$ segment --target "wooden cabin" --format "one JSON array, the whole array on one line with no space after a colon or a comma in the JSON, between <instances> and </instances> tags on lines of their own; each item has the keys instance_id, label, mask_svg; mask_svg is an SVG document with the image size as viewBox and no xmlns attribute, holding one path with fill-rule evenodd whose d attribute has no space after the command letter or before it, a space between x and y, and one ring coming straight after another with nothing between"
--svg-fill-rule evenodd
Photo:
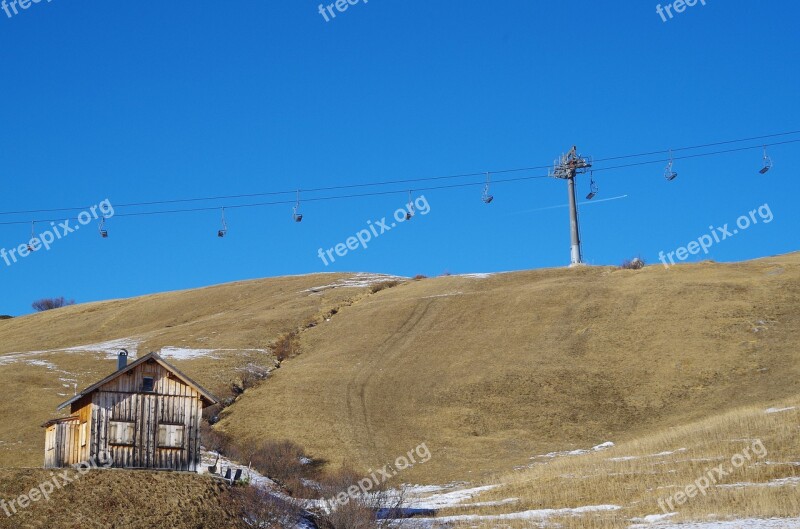
<instances>
[{"instance_id":1,"label":"wooden cabin","mask_svg":"<svg viewBox=\"0 0 800 529\"><path fill-rule=\"evenodd\" d=\"M45 454L45 468L59 468L93 460L112 460L111 466L117 468L155 469L197 472L200 468L200 422L203 408L215 404L218 399L155 353L151 353L129 364L126 350L119 353L117 371L79 393L58 407L58 411L70 407L70 417L50 420L42 426L46 429Z\"/></svg>"}]
</instances>

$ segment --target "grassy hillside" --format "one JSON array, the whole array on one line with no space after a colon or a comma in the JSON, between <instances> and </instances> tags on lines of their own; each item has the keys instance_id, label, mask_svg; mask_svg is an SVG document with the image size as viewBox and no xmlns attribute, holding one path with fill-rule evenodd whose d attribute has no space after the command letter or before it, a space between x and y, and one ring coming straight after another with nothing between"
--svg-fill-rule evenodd
<instances>
[{"instance_id":1,"label":"grassy hillside","mask_svg":"<svg viewBox=\"0 0 800 529\"><path fill-rule=\"evenodd\" d=\"M556 516L550 520L567 529L589 527L606 529L629 528L631 520L673 512L671 522L737 518L790 518L800 513L800 444L797 439L800 420L800 398L783 402L779 408L745 407L679 426L656 431L612 448L575 455L560 454L535 458L527 468L508 473L497 480L497 486L474 501L487 502L517 498L512 504L477 510L482 516L494 516L504 512L524 512L529 510L597 505L615 505L618 509L562 517ZM705 490L679 504L674 495L701 480L699 485ZM452 509L441 516L459 516L475 510ZM473 527L496 527L490 521ZM727 476L712 470L720 465ZM510 527L528 527L523 522Z\"/></svg>"},{"instance_id":2,"label":"grassy hillside","mask_svg":"<svg viewBox=\"0 0 800 529\"><path fill-rule=\"evenodd\" d=\"M73 395L75 384L80 390L116 370L115 354L121 346L142 354L168 347L180 348L164 357L220 397L228 396L230 384L254 366L275 365L270 345L285 333L321 320L332 310L370 293L369 284L381 279L371 276L347 274L324 274L315 276L289 277L235 283L188 291L167 293L131 299L73 306L0 322L0 394L6 405L0 411L0 467L41 466L43 459L44 431L38 426L55 415L55 407Z\"/></svg>"},{"instance_id":3,"label":"grassy hillside","mask_svg":"<svg viewBox=\"0 0 800 529\"><path fill-rule=\"evenodd\" d=\"M335 319L301 333L302 354L286 364L265 384L249 391L228 411L219 427L241 439L286 438L300 442L313 454L336 463L346 460L365 469L378 468L425 441L433 454L431 461L406 471L398 480L433 481L475 479L528 463L532 455L633 439L647 433L705 418L742 406L768 404L800 394L800 253L739 264L702 263L666 269L657 265L638 271L597 268L545 270L476 277L445 277L411 282L381 292L342 310Z\"/></svg>"},{"instance_id":4,"label":"grassy hillside","mask_svg":"<svg viewBox=\"0 0 800 529\"><path fill-rule=\"evenodd\" d=\"M669 268L654 266L638 271L591 267L403 281L390 288L372 288L387 277L355 278L350 274L278 278L73 307L0 322L0 391L8 404L0 414L0 467L40 466L43 440L40 423L52 416L54 406L71 395L71 383L84 387L114 369L113 353L122 345L141 353L159 349L180 368L214 391L227 392L232 381L254 365L274 365L273 346L290 331L298 331L294 354L266 380L248 390L226 409L217 427L245 446L266 439L288 439L303 445L309 454L337 466L344 461L362 470L379 469L425 442L431 459L397 475L391 483L468 481L501 484L486 500L519 499L517 504L486 508L486 513L613 503L625 509L594 521L597 527L615 527L634 516L654 512L652 488L679 486L701 468L689 461L729 456L741 448L735 440L762 436L776 462L798 463L796 413L763 414L767 407L797 406L800 390L800 253L737 264L705 263ZM787 515L798 506L779 488L753 495L742 514ZM758 482L797 476L795 464L784 467L749 469L736 479ZM555 457L553 464L541 466L538 455L587 448L611 441L618 447L577 459ZM655 477L608 480L607 475L651 474ZM712 505L723 512L734 512L728 500ZM648 457L663 452L687 453L684 457ZM708 513L697 503L686 515ZM722 496L738 499L735 490Z\"/></svg>"}]
</instances>

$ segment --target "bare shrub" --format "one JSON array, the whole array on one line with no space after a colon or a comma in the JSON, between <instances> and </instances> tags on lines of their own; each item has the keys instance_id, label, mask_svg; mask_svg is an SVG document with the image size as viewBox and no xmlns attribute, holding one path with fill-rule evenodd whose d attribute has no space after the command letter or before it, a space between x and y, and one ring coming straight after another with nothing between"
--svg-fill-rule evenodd
<instances>
[{"instance_id":1,"label":"bare shrub","mask_svg":"<svg viewBox=\"0 0 800 529\"><path fill-rule=\"evenodd\" d=\"M234 395L240 395L249 389L255 386L260 382L264 380L269 376L270 370L267 368L253 364L249 364L243 371L239 379L235 381L231 384L231 389Z\"/></svg>"},{"instance_id":2,"label":"bare shrub","mask_svg":"<svg viewBox=\"0 0 800 529\"><path fill-rule=\"evenodd\" d=\"M634 270L638 270L644 268L646 264L644 260L638 257L628 260L624 260L620 266L621 269Z\"/></svg>"},{"instance_id":3,"label":"bare shrub","mask_svg":"<svg viewBox=\"0 0 800 529\"><path fill-rule=\"evenodd\" d=\"M427 279L428 277L428 276L421 274L419 274L415 276L414 275L413 279L418 281L420 280Z\"/></svg>"},{"instance_id":4,"label":"bare shrub","mask_svg":"<svg viewBox=\"0 0 800 529\"><path fill-rule=\"evenodd\" d=\"M232 442L230 436L213 428L210 422L205 421L201 421L200 428L200 433L202 445L208 450L219 453L225 454L229 453Z\"/></svg>"},{"instance_id":5,"label":"bare shrub","mask_svg":"<svg viewBox=\"0 0 800 529\"><path fill-rule=\"evenodd\" d=\"M394 280L389 281L383 281L379 283L372 285L371 289L371 293L374 294L386 289L395 287L399 285L401 281Z\"/></svg>"},{"instance_id":6,"label":"bare shrub","mask_svg":"<svg viewBox=\"0 0 800 529\"><path fill-rule=\"evenodd\" d=\"M47 311L71 305L75 305L75 299L67 300L63 296L56 298L45 298L32 302L32 308L39 312Z\"/></svg>"},{"instance_id":7,"label":"bare shrub","mask_svg":"<svg viewBox=\"0 0 800 529\"><path fill-rule=\"evenodd\" d=\"M324 511L318 515L318 525L325 529L372 529L390 527L391 521L388 516L379 517L380 513L399 514L404 502L402 493L388 490L384 484L374 482L371 477L366 477L350 468L345 467L321 479L321 492L325 501ZM366 485L369 480L369 490L364 494L358 484ZM359 490L359 494L353 494L355 490Z\"/></svg>"},{"instance_id":8,"label":"bare shrub","mask_svg":"<svg viewBox=\"0 0 800 529\"><path fill-rule=\"evenodd\" d=\"M291 331L286 333L277 340L273 348L274 353L279 362L281 362L296 355L299 350L299 333L296 331Z\"/></svg>"},{"instance_id":9,"label":"bare shrub","mask_svg":"<svg viewBox=\"0 0 800 529\"><path fill-rule=\"evenodd\" d=\"M280 484L289 494L301 497L315 491L309 491L305 480L316 478L321 464L307 457L302 447L292 441L264 441L258 444L237 444L237 452L241 462L248 462L259 472Z\"/></svg>"},{"instance_id":10,"label":"bare shrub","mask_svg":"<svg viewBox=\"0 0 800 529\"><path fill-rule=\"evenodd\" d=\"M302 509L291 502L276 496L261 488L246 485L232 488L229 492L231 502L244 520L248 526L263 529L281 529L287 527L296 527L304 517Z\"/></svg>"}]
</instances>

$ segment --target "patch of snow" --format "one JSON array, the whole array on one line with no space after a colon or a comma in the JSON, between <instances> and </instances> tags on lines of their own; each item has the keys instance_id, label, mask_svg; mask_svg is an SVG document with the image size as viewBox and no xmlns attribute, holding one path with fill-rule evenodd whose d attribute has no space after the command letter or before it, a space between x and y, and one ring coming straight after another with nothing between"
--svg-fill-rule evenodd
<instances>
[{"instance_id":1,"label":"patch of snow","mask_svg":"<svg viewBox=\"0 0 800 529\"><path fill-rule=\"evenodd\" d=\"M737 488L760 487L774 487L793 486L795 487L800 486L800 477L790 477L786 478L775 479L764 483L743 482L737 483L716 485L717 488Z\"/></svg>"},{"instance_id":2,"label":"patch of snow","mask_svg":"<svg viewBox=\"0 0 800 529\"><path fill-rule=\"evenodd\" d=\"M337 288L363 288L370 287L376 284L389 281L407 281L408 278L390 275L365 273L358 273L348 278L340 279L331 284L320 286L312 287L301 292L307 292L318 293L327 290Z\"/></svg>"},{"instance_id":3,"label":"patch of snow","mask_svg":"<svg viewBox=\"0 0 800 529\"><path fill-rule=\"evenodd\" d=\"M107 355L108 359L116 359L118 352L122 349L127 349L132 359L136 356L141 340L134 338L125 338L121 339L113 340L98 343L78 346L69 348L52 350L47 352L55 352L59 351L68 352L88 352L103 353Z\"/></svg>"},{"instance_id":4,"label":"patch of snow","mask_svg":"<svg viewBox=\"0 0 800 529\"><path fill-rule=\"evenodd\" d=\"M27 360L24 362L30 365L44 367L51 370L58 370L56 366L50 362L45 360L37 360L33 359L31 360Z\"/></svg>"},{"instance_id":5,"label":"patch of snow","mask_svg":"<svg viewBox=\"0 0 800 529\"><path fill-rule=\"evenodd\" d=\"M459 484L456 483L444 486L440 485L404 485L404 489L407 495L419 496L443 491L453 489L459 486L463 486L465 484Z\"/></svg>"},{"instance_id":6,"label":"patch of snow","mask_svg":"<svg viewBox=\"0 0 800 529\"><path fill-rule=\"evenodd\" d=\"M630 526L629 529L741 529L745 528L750 529L800 529L800 518L789 518L781 519L777 518L763 519L745 519L729 521L696 522L674 523L640 524Z\"/></svg>"},{"instance_id":7,"label":"patch of snow","mask_svg":"<svg viewBox=\"0 0 800 529\"><path fill-rule=\"evenodd\" d=\"M651 524L664 521L679 514L680 513L674 512L670 513L652 515L648 515L641 518L635 518L630 521Z\"/></svg>"},{"instance_id":8,"label":"patch of snow","mask_svg":"<svg viewBox=\"0 0 800 529\"><path fill-rule=\"evenodd\" d=\"M463 295L463 292L458 291L460 292L454 292L445 294L433 295L420 298L421 299L429 299L438 298L451 297L456 296Z\"/></svg>"},{"instance_id":9,"label":"patch of snow","mask_svg":"<svg viewBox=\"0 0 800 529\"><path fill-rule=\"evenodd\" d=\"M609 449L616 445L612 442L606 442L589 449L579 449L570 451L552 452L547 454L534 456L529 459L533 460L538 459L552 459L560 457L577 456L584 455Z\"/></svg>"},{"instance_id":10,"label":"patch of snow","mask_svg":"<svg viewBox=\"0 0 800 529\"><path fill-rule=\"evenodd\" d=\"M214 452L209 452L201 449L201 464L199 474L209 474L209 467L216 463L218 467L218 473L224 473L224 469L231 468L233 474L240 468L243 472L243 477L249 477L251 485L274 492L283 499L288 501L291 499L278 491L280 487L272 480L262 475L256 471L245 466L234 462Z\"/></svg>"},{"instance_id":11,"label":"patch of snow","mask_svg":"<svg viewBox=\"0 0 800 529\"><path fill-rule=\"evenodd\" d=\"M652 454L644 456L625 456L610 458L607 460L614 462L619 462L635 460L647 458L653 458L664 457L687 451L687 448L681 448L674 451L666 451L655 454Z\"/></svg>"},{"instance_id":12,"label":"patch of snow","mask_svg":"<svg viewBox=\"0 0 800 529\"><path fill-rule=\"evenodd\" d=\"M765 464L769 466L771 465L774 466L800 466L800 462L780 462L766 461Z\"/></svg>"},{"instance_id":13,"label":"patch of snow","mask_svg":"<svg viewBox=\"0 0 800 529\"><path fill-rule=\"evenodd\" d=\"M514 520L520 520L536 522L542 522L554 516L574 516L594 512L615 511L622 508L616 505L598 505L574 508L529 510L521 512L495 515L458 515L435 518L427 518L404 521L399 527L425 529L436 527L448 527L452 524L483 522L494 522Z\"/></svg>"},{"instance_id":14,"label":"patch of snow","mask_svg":"<svg viewBox=\"0 0 800 529\"><path fill-rule=\"evenodd\" d=\"M765 410L766 415L767 414L772 414L785 412L795 410L798 408L793 406L794 407L776 408L769 408Z\"/></svg>"},{"instance_id":15,"label":"patch of snow","mask_svg":"<svg viewBox=\"0 0 800 529\"><path fill-rule=\"evenodd\" d=\"M499 487L499 485L489 485L440 493L436 493L423 497L418 496L415 489L410 489L406 491L408 507L414 509L432 509L436 510L451 507L456 507L473 498L483 493Z\"/></svg>"},{"instance_id":16,"label":"patch of snow","mask_svg":"<svg viewBox=\"0 0 800 529\"><path fill-rule=\"evenodd\" d=\"M163 347L159 353L159 355L166 359L187 360L207 357L213 359L217 359L219 358L213 355L217 350L213 349L198 349L169 347Z\"/></svg>"}]
</instances>

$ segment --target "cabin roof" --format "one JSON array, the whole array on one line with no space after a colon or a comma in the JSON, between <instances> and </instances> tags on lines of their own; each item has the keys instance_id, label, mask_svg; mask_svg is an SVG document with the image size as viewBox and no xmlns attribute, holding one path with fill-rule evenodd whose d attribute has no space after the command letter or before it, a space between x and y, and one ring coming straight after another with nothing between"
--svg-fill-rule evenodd
<instances>
[{"instance_id":1,"label":"cabin roof","mask_svg":"<svg viewBox=\"0 0 800 529\"><path fill-rule=\"evenodd\" d=\"M167 362L156 353L152 352L142 357L127 365L125 368L118 370L110 375L76 394L75 396L61 404L57 408L57 412L76 402L82 398L96 391L102 386L120 376L130 371L145 362L152 359L169 371L185 384L194 388L199 392L203 401L206 406L212 405L218 403L218 398L188 377L175 367Z\"/></svg>"}]
</instances>

